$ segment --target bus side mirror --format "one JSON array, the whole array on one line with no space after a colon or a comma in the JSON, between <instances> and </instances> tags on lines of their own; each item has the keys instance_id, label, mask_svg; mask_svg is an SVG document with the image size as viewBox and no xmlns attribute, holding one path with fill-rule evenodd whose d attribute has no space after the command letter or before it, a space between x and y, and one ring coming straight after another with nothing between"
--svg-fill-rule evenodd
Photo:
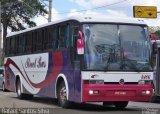
<instances>
[{"instance_id":1,"label":"bus side mirror","mask_svg":"<svg viewBox=\"0 0 160 114\"><path fill-rule=\"evenodd\" d=\"M83 36L81 31L80 30L78 34L77 45L77 54L80 55L84 54L84 45Z\"/></svg>"},{"instance_id":2,"label":"bus side mirror","mask_svg":"<svg viewBox=\"0 0 160 114\"><path fill-rule=\"evenodd\" d=\"M153 42L152 46L152 50L153 54L157 54L158 50L157 42Z\"/></svg>"}]
</instances>

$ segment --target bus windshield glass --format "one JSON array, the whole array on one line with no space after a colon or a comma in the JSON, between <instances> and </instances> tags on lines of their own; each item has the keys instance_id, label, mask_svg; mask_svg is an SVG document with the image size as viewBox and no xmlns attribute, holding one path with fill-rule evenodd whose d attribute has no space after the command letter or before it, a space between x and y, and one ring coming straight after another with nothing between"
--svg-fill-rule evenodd
<instances>
[{"instance_id":1,"label":"bus windshield glass","mask_svg":"<svg viewBox=\"0 0 160 114\"><path fill-rule=\"evenodd\" d=\"M151 68L150 59L151 47L150 40L148 37L147 31L147 27L143 25L128 25L108 24L84 24L83 27L84 38L85 46L84 62L86 71L87 70L96 70L117 71L148 71L152 70Z\"/></svg>"}]
</instances>

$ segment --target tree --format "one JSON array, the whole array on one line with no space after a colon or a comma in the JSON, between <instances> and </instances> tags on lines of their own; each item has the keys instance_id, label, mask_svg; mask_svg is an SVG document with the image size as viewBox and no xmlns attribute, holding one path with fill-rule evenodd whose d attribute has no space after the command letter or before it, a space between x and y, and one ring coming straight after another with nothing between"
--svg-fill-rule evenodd
<instances>
[{"instance_id":1,"label":"tree","mask_svg":"<svg viewBox=\"0 0 160 114\"><path fill-rule=\"evenodd\" d=\"M154 33L157 35L158 39L160 38L160 30L158 30Z\"/></svg>"},{"instance_id":2,"label":"tree","mask_svg":"<svg viewBox=\"0 0 160 114\"><path fill-rule=\"evenodd\" d=\"M12 32L13 31L17 31L26 29L26 27L32 27L36 26L36 23L31 20L34 17L39 15L43 15L43 16L47 14L48 13L44 5L43 6L39 0L1 0L1 4L2 8L1 9L2 14L1 15L2 19L1 20L3 27L3 44L5 47L5 40L7 33L7 28L10 28Z\"/></svg>"},{"instance_id":3,"label":"tree","mask_svg":"<svg viewBox=\"0 0 160 114\"><path fill-rule=\"evenodd\" d=\"M158 26L149 26L149 33L154 33L158 30L160 30L160 27Z\"/></svg>"}]
</instances>

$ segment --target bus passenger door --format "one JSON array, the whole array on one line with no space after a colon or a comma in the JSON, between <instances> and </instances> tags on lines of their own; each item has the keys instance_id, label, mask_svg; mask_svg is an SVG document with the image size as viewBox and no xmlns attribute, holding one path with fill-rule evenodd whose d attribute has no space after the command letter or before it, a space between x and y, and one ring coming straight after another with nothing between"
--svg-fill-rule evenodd
<instances>
[{"instance_id":1,"label":"bus passenger door","mask_svg":"<svg viewBox=\"0 0 160 114\"><path fill-rule=\"evenodd\" d=\"M157 71L156 76L157 74L156 81L156 94L160 95L160 48L158 48L157 61Z\"/></svg>"},{"instance_id":2,"label":"bus passenger door","mask_svg":"<svg viewBox=\"0 0 160 114\"><path fill-rule=\"evenodd\" d=\"M71 64L73 69L74 75L73 82L74 84L73 83L74 87L74 94L76 101L80 101L81 83L80 68L80 61L76 51L76 41L78 37L79 26L71 26L71 30L70 43L71 43L70 46L70 50Z\"/></svg>"}]
</instances>

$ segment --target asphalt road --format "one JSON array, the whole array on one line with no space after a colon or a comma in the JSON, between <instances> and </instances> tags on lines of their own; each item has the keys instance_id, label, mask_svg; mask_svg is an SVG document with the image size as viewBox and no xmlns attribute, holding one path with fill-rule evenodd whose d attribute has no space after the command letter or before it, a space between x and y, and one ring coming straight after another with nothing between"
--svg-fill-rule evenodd
<instances>
[{"instance_id":1,"label":"asphalt road","mask_svg":"<svg viewBox=\"0 0 160 114\"><path fill-rule=\"evenodd\" d=\"M4 114L22 113L27 114L50 114L160 114L160 103L155 103L137 102L129 102L129 103L126 109L123 110L117 109L111 106L109 107L104 107L100 104L102 103L95 103L89 104L91 103L83 104L76 104L74 103L72 107L69 109L64 109L58 106L54 99L38 97L38 96L35 97L31 100L21 100L17 98L15 93L9 92L4 92L0 91L0 112Z\"/></svg>"}]
</instances>

